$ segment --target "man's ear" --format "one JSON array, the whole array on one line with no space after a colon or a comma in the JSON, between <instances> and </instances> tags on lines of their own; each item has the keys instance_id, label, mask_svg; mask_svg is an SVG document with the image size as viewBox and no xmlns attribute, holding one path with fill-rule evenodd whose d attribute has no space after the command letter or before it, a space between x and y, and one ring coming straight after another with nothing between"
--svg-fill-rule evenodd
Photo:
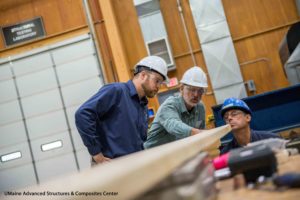
<instances>
[{"instance_id":1,"label":"man's ear","mask_svg":"<svg viewBox=\"0 0 300 200\"><path fill-rule=\"evenodd\" d=\"M145 80L147 78L147 74L146 71L142 71L138 74L140 74L140 78L143 80Z\"/></svg>"},{"instance_id":2,"label":"man's ear","mask_svg":"<svg viewBox=\"0 0 300 200\"><path fill-rule=\"evenodd\" d=\"M184 86L183 84L180 84L180 92L183 92Z\"/></svg>"},{"instance_id":3,"label":"man's ear","mask_svg":"<svg viewBox=\"0 0 300 200\"><path fill-rule=\"evenodd\" d=\"M249 124L252 118L250 114L246 114L246 119L248 123L249 121Z\"/></svg>"},{"instance_id":4,"label":"man's ear","mask_svg":"<svg viewBox=\"0 0 300 200\"><path fill-rule=\"evenodd\" d=\"M184 86L185 85L181 84L179 90L179 91L181 95L182 96L183 96L183 92Z\"/></svg>"}]
</instances>

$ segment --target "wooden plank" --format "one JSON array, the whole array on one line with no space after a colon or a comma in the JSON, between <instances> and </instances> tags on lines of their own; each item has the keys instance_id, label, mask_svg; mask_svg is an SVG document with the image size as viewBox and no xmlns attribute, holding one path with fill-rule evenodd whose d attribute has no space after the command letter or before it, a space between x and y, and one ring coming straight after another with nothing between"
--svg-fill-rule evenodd
<instances>
[{"instance_id":1,"label":"wooden plank","mask_svg":"<svg viewBox=\"0 0 300 200\"><path fill-rule=\"evenodd\" d=\"M82 172L78 174L71 175L36 186L19 190L21 192L27 191L32 192L41 192L45 191L56 192L78 192L114 192L118 194L115 196L102 196L102 198L109 199L132 199L145 192L171 173L175 169L186 161L200 152L200 151L209 146L218 140L231 130L230 125L214 128L216 129L207 130L200 134L196 135L151 149L132 154L116 159L109 163L97 166L96 167ZM63 196L47 196L52 199L72 199L101 198L101 196L81 196L71 195ZM3 199L23 199L25 196L4 196ZM31 199L41 199L41 196L27 196Z\"/></svg>"},{"instance_id":2,"label":"wooden plank","mask_svg":"<svg viewBox=\"0 0 300 200\"><path fill-rule=\"evenodd\" d=\"M233 0L224 0L222 1L232 38L237 38L254 33L262 31L268 29L272 27L280 26L289 22L299 19L296 7L295 0L263 0L265 1L258 0L254 0L250 1L246 0L241 0L237 1Z\"/></svg>"}]
</instances>

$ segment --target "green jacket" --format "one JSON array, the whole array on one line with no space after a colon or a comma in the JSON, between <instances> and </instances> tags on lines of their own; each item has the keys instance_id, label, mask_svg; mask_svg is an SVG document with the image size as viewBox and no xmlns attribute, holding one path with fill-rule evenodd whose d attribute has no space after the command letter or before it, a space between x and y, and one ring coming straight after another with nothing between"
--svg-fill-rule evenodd
<instances>
[{"instance_id":1,"label":"green jacket","mask_svg":"<svg viewBox=\"0 0 300 200\"><path fill-rule=\"evenodd\" d=\"M202 102L198 103L190 112L187 110L182 96L171 96L162 104L158 110L155 118L148 132L147 140L144 144L144 148L150 148L177 140L183 138L190 136L192 128L205 129L205 110L204 106Z\"/></svg>"}]
</instances>

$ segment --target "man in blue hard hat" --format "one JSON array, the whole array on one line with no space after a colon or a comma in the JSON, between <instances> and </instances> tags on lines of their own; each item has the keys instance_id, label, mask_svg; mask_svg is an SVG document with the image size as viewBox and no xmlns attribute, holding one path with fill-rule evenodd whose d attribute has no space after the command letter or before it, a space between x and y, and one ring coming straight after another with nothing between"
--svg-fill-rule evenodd
<instances>
[{"instance_id":1,"label":"man in blue hard hat","mask_svg":"<svg viewBox=\"0 0 300 200\"><path fill-rule=\"evenodd\" d=\"M225 100L221 109L221 115L226 124L228 124L232 127L233 139L223 147L222 146L220 150L220 154L226 153L232 149L241 147L245 146L249 143L254 142L265 139L272 138L280 138L279 136L271 132L267 131L260 131L254 130L250 128L250 123L252 115L252 111L244 101L236 98L229 98Z\"/></svg>"}]
</instances>

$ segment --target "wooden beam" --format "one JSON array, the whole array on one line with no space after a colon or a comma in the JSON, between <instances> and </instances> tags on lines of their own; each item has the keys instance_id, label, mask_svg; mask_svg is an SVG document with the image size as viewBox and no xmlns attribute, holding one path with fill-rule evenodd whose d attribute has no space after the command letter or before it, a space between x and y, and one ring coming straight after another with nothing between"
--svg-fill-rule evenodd
<instances>
[{"instance_id":1,"label":"wooden beam","mask_svg":"<svg viewBox=\"0 0 300 200\"><path fill-rule=\"evenodd\" d=\"M109 163L100 165L88 170L82 172L78 174L71 175L45 183L40 185L19 190L21 192L45 192L43 191L69 193L70 195L49 196L49 199L93 199L97 198L102 199L120 199L124 200L128 199L132 199L142 194L167 176L179 166L189 159L196 155L205 148L217 141L231 130L230 125L224 126L204 131L200 134L196 135L170 143L150 149L131 154L114 160ZM102 196L98 195L84 196L86 195L76 195L76 192L87 193L97 192L102 193ZM115 192L116 196L104 196L104 192ZM41 196L27 196L31 199L41 199ZM20 196L12 196L16 199L24 199L24 195ZM9 196L4 196L4 199L9 199ZM71 192L75 193L72 197Z\"/></svg>"},{"instance_id":2,"label":"wooden beam","mask_svg":"<svg viewBox=\"0 0 300 200\"><path fill-rule=\"evenodd\" d=\"M119 29L117 20L114 14L113 1L109 0L98 0L100 6L104 21L107 32L108 39L111 47L112 53L116 67L116 69L118 76L119 81L124 82L128 81L130 79L128 58L127 60L125 49Z\"/></svg>"}]
</instances>

